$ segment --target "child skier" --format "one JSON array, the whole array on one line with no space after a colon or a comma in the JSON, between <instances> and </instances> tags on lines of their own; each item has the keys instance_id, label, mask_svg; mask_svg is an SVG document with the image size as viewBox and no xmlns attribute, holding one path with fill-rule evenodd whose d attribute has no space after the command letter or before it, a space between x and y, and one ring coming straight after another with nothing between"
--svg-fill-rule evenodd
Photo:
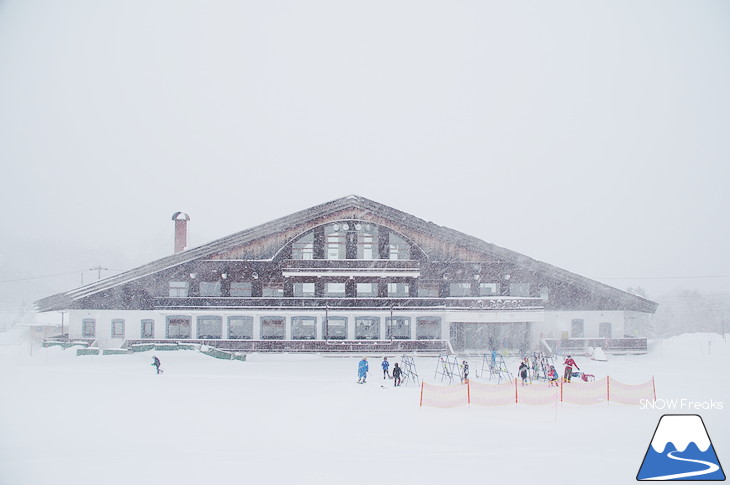
<instances>
[{"instance_id":1,"label":"child skier","mask_svg":"<svg viewBox=\"0 0 730 485\"><path fill-rule=\"evenodd\" d=\"M155 356L153 356L153 361L151 365L156 367L156 373L159 374L163 372L160 367L161 365L161 363L159 359Z\"/></svg>"},{"instance_id":2,"label":"child skier","mask_svg":"<svg viewBox=\"0 0 730 485\"><path fill-rule=\"evenodd\" d=\"M401 375L402 371L397 362L396 364L395 362L392 374L393 375L394 383L394 387L400 386L401 382Z\"/></svg>"},{"instance_id":3,"label":"child skier","mask_svg":"<svg viewBox=\"0 0 730 485\"><path fill-rule=\"evenodd\" d=\"M468 361L463 361L462 364L462 383L466 383L468 380L469 370L469 366L467 362Z\"/></svg>"},{"instance_id":4,"label":"child skier","mask_svg":"<svg viewBox=\"0 0 730 485\"><path fill-rule=\"evenodd\" d=\"M522 384L523 386L527 385L528 370L528 366L526 362L528 358L525 358L521 363L518 370L518 373L522 380Z\"/></svg>"},{"instance_id":5,"label":"child skier","mask_svg":"<svg viewBox=\"0 0 730 485\"><path fill-rule=\"evenodd\" d=\"M550 365L548 372L548 377L550 386L554 386L552 385L558 386L558 382L557 382L559 377L557 372L553 365Z\"/></svg>"},{"instance_id":6,"label":"child skier","mask_svg":"<svg viewBox=\"0 0 730 485\"><path fill-rule=\"evenodd\" d=\"M570 383L572 374L572 368L574 367L579 370L580 370L576 363L569 354L564 362L565 368L564 377L564 381Z\"/></svg>"},{"instance_id":7,"label":"child skier","mask_svg":"<svg viewBox=\"0 0 730 485\"><path fill-rule=\"evenodd\" d=\"M387 357L384 357L381 366L382 366L384 379L389 378L391 378L389 371L389 365L390 365L387 359Z\"/></svg>"},{"instance_id":8,"label":"child skier","mask_svg":"<svg viewBox=\"0 0 730 485\"><path fill-rule=\"evenodd\" d=\"M358 367L358 383L365 383L366 381L366 376L369 369L369 368L366 356L359 362Z\"/></svg>"}]
</instances>

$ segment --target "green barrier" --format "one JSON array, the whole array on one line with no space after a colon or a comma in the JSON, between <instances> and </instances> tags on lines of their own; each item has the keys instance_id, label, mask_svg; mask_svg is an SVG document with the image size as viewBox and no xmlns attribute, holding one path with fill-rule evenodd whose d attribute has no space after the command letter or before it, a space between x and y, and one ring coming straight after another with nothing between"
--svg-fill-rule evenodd
<instances>
[{"instance_id":1,"label":"green barrier","mask_svg":"<svg viewBox=\"0 0 730 485\"><path fill-rule=\"evenodd\" d=\"M155 345L154 343L151 343L147 344L134 344L131 346L132 352L143 352L155 349Z\"/></svg>"},{"instance_id":2,"label":"green barrier","mask_svg":"<svg viewBox=\"0 0 730 485\"><path fill-rule=\"evenodd\" d=\"M102 355L125 355L130 353L131 352L125 349L103 349L102 351Z\"/></svg>"},{"instance_id":3,"label":"green barrier","mask_svg":"<svg viewBox=\"0 0 730 485\"><path fill-rule=\"evenodd\" d=\"M178 350L179 348L178 344L161 344L159 343L154 345L154 350L161 351L171 351Z\"/></svg>"},{"instance_id":4,"label":"green barrier","mask_svg":"<svg viewBox=\"0 0 730 485\"><path fill-rule=\"evenodd\" d=\"M77 351L76 355L78 356L87 355L99 355L99 348L78 348Z\"/></svg>"},{"instance_id":5,"label":"green barrier","mask_svg":"<svg viewBox=\"0 0 730 485\"><path fill-rule=\"evenodd\" d=\"M178 349L181 350L195 350L195 344L178 343Z\"/></svg>"}]
</instances>

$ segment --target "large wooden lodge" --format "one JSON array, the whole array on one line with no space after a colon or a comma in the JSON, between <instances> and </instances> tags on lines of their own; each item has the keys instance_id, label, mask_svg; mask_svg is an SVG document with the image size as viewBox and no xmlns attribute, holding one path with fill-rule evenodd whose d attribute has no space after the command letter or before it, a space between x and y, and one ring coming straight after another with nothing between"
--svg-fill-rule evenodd
<instances>
[{"instance_id":1,"label":"large wooden lodge","mask_svg":"<svg viewBox=\"0 0 730 485\"><path fill-rule=\"evenodd\" d=\"M38 300L38 311L68 311L69 340L85 340L101 348L117 348L143 342L196 342L229 350L247 351L380 352L421 351L442 352L498 349L531 350L546 344L573 348L599 345L607 349L646 349L646 339L624 339L626 321L655 312L656 303L358 196L348 196L251 228L192 249L185 249L187 214L174 213L176 229L175 253L137 268L76 289Z\"/></svg>"}]
</instances>

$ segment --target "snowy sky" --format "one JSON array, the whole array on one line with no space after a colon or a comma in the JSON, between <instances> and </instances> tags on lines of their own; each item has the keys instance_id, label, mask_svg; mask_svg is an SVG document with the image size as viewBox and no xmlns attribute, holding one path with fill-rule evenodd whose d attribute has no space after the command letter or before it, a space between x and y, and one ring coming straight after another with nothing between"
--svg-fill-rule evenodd
<instances>
[{"instance_id":1,"label":"snowy sky","mask_svg":"<svg viewBox=\"0 0 730 485\"><path fill-rule=\"evenodd\" d=\"M0 202L3 208L0 266L0 300L21 289L32 299L71 288L97 279L92 266L110 267L102 276L134 267L173 252L173 211L190 213L190 243L194 246L329 200L355 193L563 268L620 287L642 285L654 296L675 286L730 291L729 224L730 194L730 3L723 1L498 2L480 1L137 1L114 2L1 0L0 7ZM726 276L688 280L679 276ZM628 277L675 277L630 281ZM29 279L58 273L63 277Z\"/></svg>"}]
</instances>

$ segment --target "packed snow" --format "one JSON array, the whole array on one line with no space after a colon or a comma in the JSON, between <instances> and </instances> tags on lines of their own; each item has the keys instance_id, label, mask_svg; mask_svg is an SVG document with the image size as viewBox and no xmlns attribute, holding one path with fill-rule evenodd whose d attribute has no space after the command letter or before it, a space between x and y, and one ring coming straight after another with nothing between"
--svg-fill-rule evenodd
<instances>
[{"instance_id":1,"label":"packed snow","mask_svg":"<svg viewBox=\"0 0 730 485\"><path fill-rule=\"evenodd\" d=\"M381 374L381 356L369 354L370 372L366 384L357 384L357 365L362 356L334 357L286 354L250 354L245 362L215 359L192 350L144 352L127 355L76 356L75 349L46 348L0 336L0 483L9 485L68 484L191 484L206 483L389 484L499 483L608 484L633 483L662 414L701 414L721 463L730 463L730 396L724 371L730 356L728 344L717 334L687 334L656 342L648 355L608 356L606 363L574 355L582 370L599 378L607 375L631 385L656 378L657 409L611 403L584 406L564 404L542 406L514 405L495 407L466 406L453 409L419 408L419 386L411 383L398 388ZM422 380L439 385L435 357L418 357L414 360ZM486 382L478 356L469 358L473 378ZM160 357L164 374L156 375L151 356ZM520 360L507 360L514 375ZM401 357L389 354L390 368Z\"/></svg>"}]
</instances>

